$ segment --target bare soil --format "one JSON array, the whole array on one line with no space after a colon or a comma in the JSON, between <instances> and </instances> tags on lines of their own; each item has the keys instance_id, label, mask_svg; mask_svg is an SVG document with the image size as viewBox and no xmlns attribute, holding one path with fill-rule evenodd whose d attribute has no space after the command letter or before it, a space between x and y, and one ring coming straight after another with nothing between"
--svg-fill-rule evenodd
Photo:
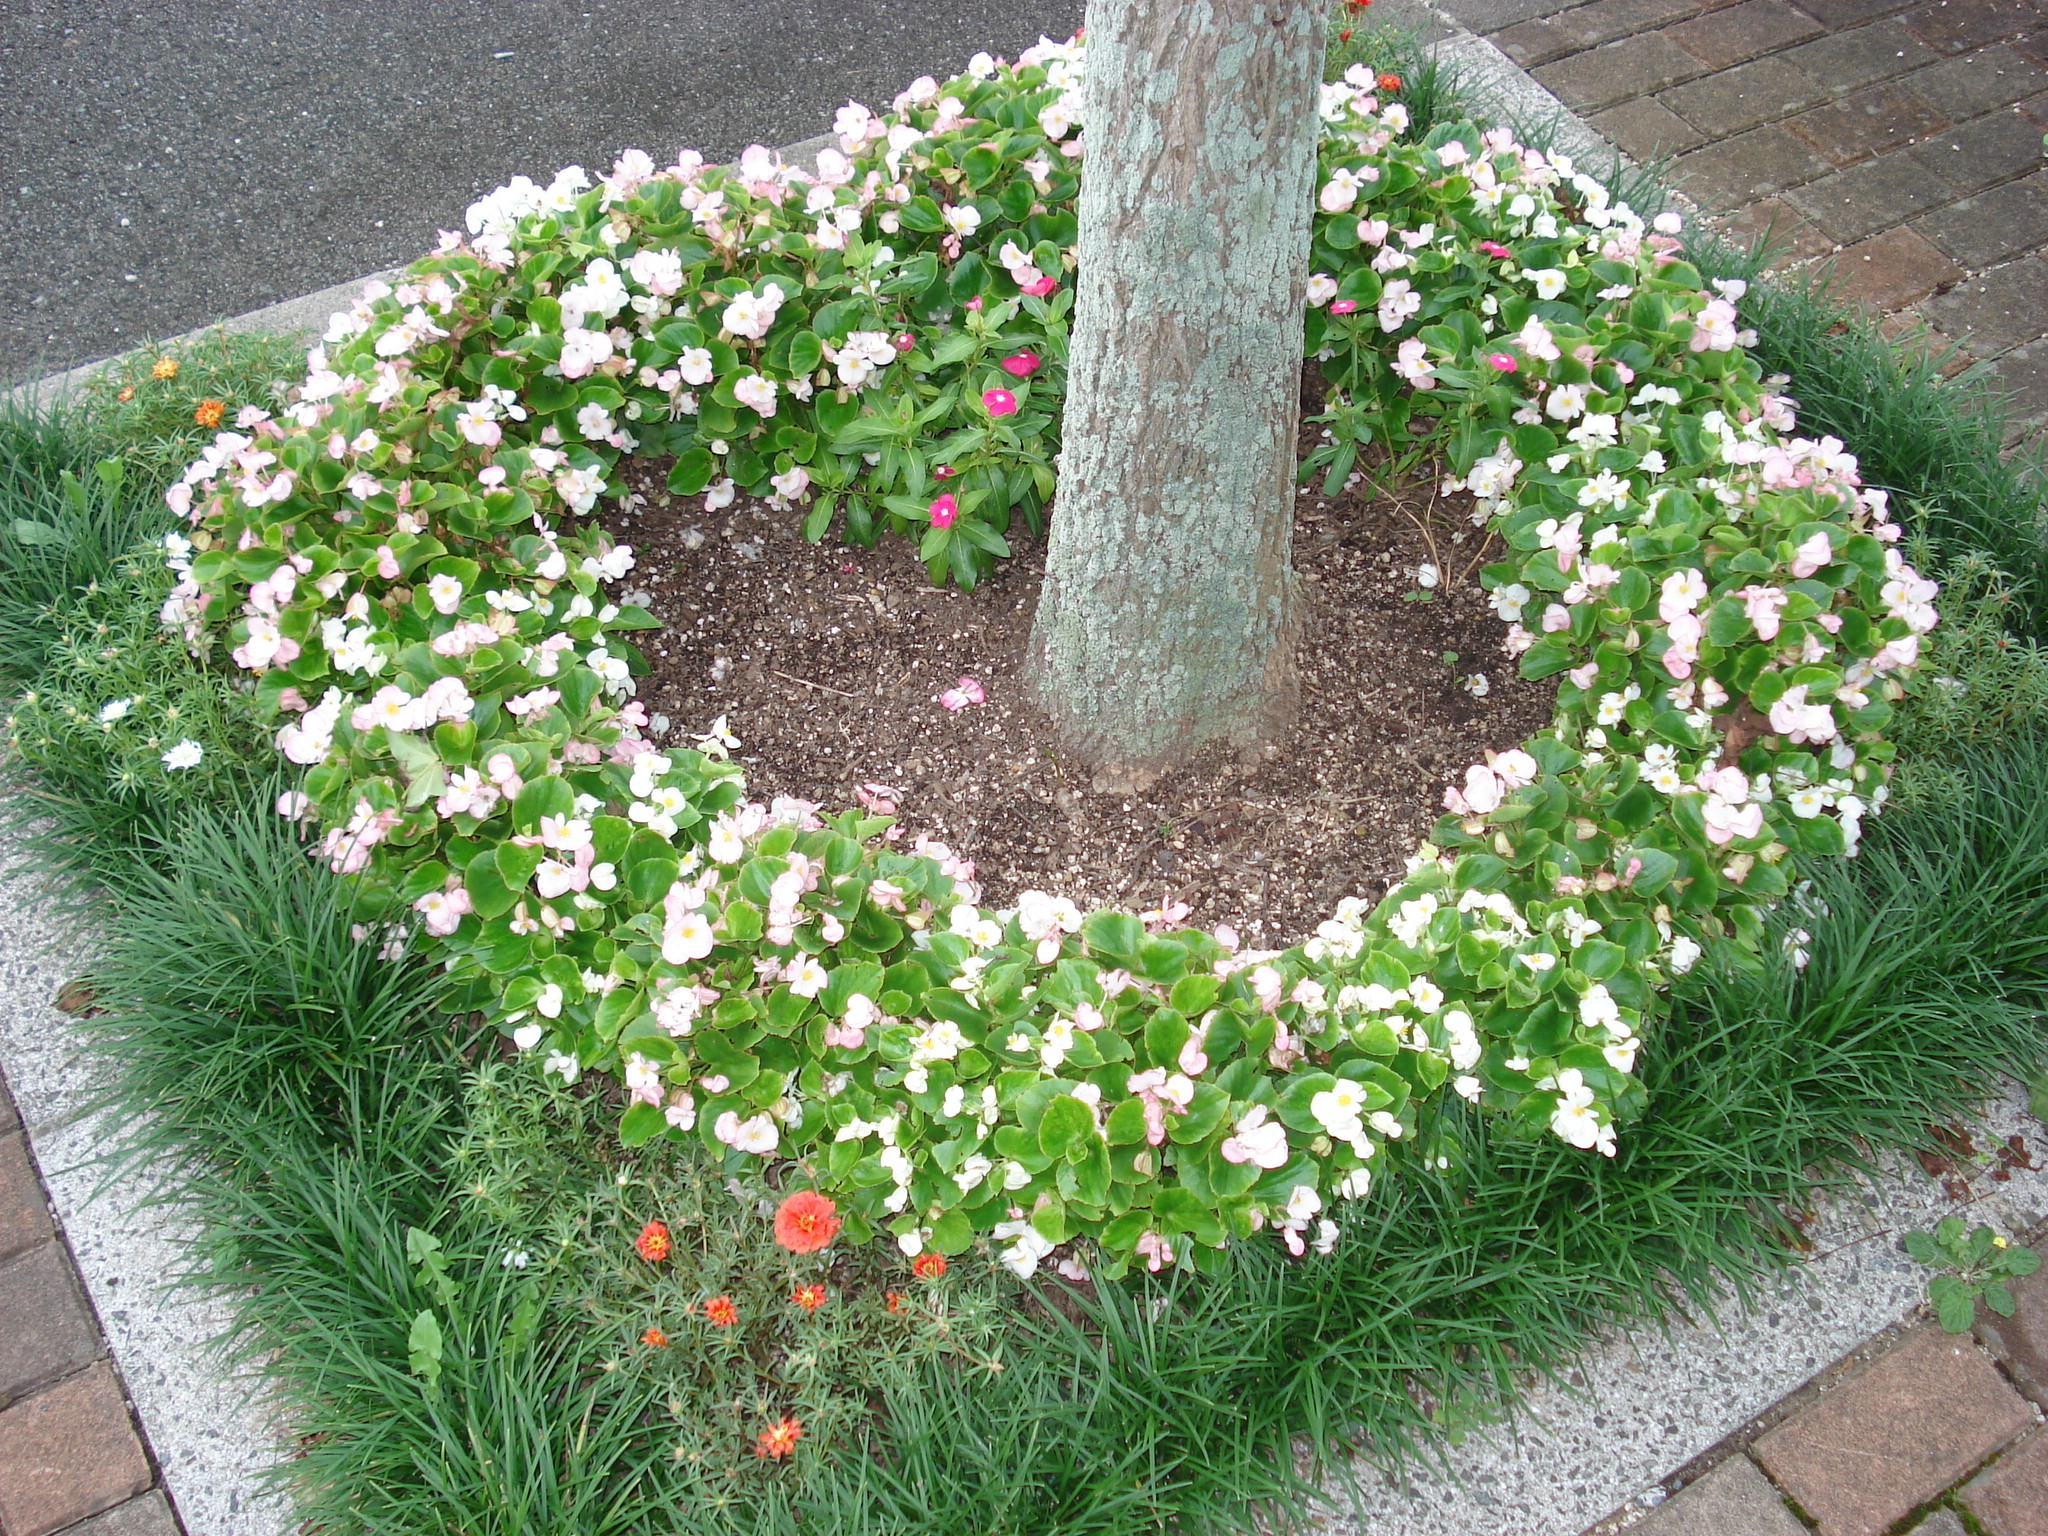
<instances>
[{"instance_id":1,"label":"bare soil","mask_svg":"<svg viewBox=\"0 0 2048 1536\"><path fill-rule=\"evenodd\" d=\"M1275 946L1304 937L1345 894L1382 895L1440 813L1444 786L1485 751L1509 748L1549 723L1553 688L1518 680L1475 574L1485 553L1465 496L1440 498L1431 479L1370 496L1363 484L1326 499L1317 487L1298 498L1293 551L1304 603L1300 718L1283 752L1252 770L1219 751L1135 795L1098 794L1061 762L1044 718L1025 701L1021 670L1043 570L1043 542L1010 533L1016 556L971 594L931 586L909 540L886 539L875 549L803 542L798 514L744 501L716 513L664 491L665 463L632 462L627 497L604 508L603 521L639 558L624 587L644 589L664 627L640 637L652 670L639 687L648 710L673 722L662 741L678 743L725 715L754 792L850 806L860 785L890 786L905 837L926 833L976 861L989 905L1008 906L1022 889L1052 890L1080 903L1142 910L1183 901L1197 923L1232 922L1250 943ZM936 700L965 675L981 682L987 702L950 712ZM1427 561L1442 573L1428 592L1416 572ZM1464 685L1475 672L1488 679L1483 698Z\"/></svg>"}]
</instances>

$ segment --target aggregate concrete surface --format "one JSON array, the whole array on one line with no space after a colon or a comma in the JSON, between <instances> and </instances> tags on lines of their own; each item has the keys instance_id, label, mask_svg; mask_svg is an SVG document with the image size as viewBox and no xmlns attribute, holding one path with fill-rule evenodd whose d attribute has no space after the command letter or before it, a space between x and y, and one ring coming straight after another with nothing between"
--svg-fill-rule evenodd
<instances>
[{"instance_id":1,"label":"aggregate concrete surface","mask_svg":"<svg viewBox=\"0 0 2048 1536\"><path fill-rule=\"evenodd\" d=\"M257 1483L259 1471L280 1458L282 1428L264 1402L260 1379L227 1371L214 1345L232 1321L223 1295L175 1285L192 1227L183 1212L153 1200L162 1187L140 1170L114 1177L101 1155L119 1132L117 1120L94 1102L103 1091L104 1071L77 1021L50 1006L57 989L84 969L90 950L75 926L50 915L36 881L13 872L0 878L0 1058L51 1197L121 1373L189 1536L274 1536L288 1528L288 1505ZM0 870L13 863L13 850L0 840Z\"/></svg>"},{"instance_id":2,"label":"aggregate concrete surface","mask_svg":"<svg viewBox=\"0 0 2048 1536\"><path fill-rule=\"evenodd\" d=\"M1084 0L343 0L318 5L292 0L10 0L0 7L0 167L0 381L35 377L414 259L479 195L522 173L542 178L573 162L600 174L623 147L641 147L664 162L685 146L730 159L749 143L784 144L816 134L849 97L882 106L918 74L955 71L978 49L1012 56L1043 33L1065 37L1080 23Z\"/></svg>"}]
</instances>

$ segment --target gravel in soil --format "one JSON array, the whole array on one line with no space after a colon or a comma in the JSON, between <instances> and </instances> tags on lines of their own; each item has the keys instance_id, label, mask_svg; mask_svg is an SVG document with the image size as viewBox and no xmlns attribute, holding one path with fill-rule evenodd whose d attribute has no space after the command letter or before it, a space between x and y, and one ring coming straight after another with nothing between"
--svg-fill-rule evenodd
<instances>
[{"instance_id":1,"label":"gravel in soil","mask_svg":"<svg viewBox=\"0 0 2048 1536\"><path fill-rule=\"evenodd\" d=\"M1487 750L1507 750L1549 723L1554 687L1518 680L1476 573L1485 552L1465 495L1439 499L1433 479L1370 495L1364 483L1326 499L1318 487L1298 497L1293 559L1302 584L1299 720L1284 749L1256 769L1211 753L1136 795L1099 794L1061 762L1044 718L1025 701L1021 670L1043 570L1044 543L1011 533L1016 555L971 594L931 585L910 540L887 538L875 549L804 542L797 514L744 500L717 512L664 491L665 463L632 460L626 494L601 519L639 560L623 588L641 588L664 628L639 637L651 668L638 690L650 713L673 722L657 740L677 744L726 716L753 792L850 806L863 786L885 786L906 838L928 834L975 861L988 905L1009 906L1027 888L1136 911L1185 902L1197 924L1233 923L1250 943L1276 947L1306 936L1344 895L1381 896L1440 813L1444 787ZM937 701L965 676L979 681L986 701L950 711ZM1432 591L1417 578L1426 563L1440 573Z\"/></svg>"}]
</instances>

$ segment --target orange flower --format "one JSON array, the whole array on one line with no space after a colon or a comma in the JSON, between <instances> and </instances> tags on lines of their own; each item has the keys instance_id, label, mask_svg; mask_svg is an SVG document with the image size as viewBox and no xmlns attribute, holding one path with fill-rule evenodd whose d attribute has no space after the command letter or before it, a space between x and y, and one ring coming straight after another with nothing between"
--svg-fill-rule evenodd
<instances>
[{"instance_id":1,"label":"orange flower","mask_svg":"<svg viewBox=\"0 0 2048 1536\"><path fill-rule=\"evenodd\" d=\"M918 1278L926 1280L935 1280L945 1274L947 1269L947 1262L943 1255L933 1252L926 1252L918 1255L912 1262L912 1273Z\"/></svg>"},{"instance_id":2,"label":"orange flower","mask_svg":"<svg viewBox=\"0 0 2048 1536\"><path fill-rule=\"evenodd\" d=\"M728 1295L721 1295L703 1302L703 1309L705 1317L712 1325L722 1327L735 1324L738 1319L737 1308Z\"/></svg>"},{"instance_id":3,"label":"orange flower","mask_svg":"<svg viewBox=\"0 0 2048 1536\"><path fill-rule=\"evenodd\" d=\"M1401 77L1393 73L1382 73L1377 78L1378 89L1389 92L1399 92L1402 88Z\"/></svg>"},{"instance_id":4,"label":"orange flower","mask_svg":"<svg viewBox=\"0 0 2048 1536\"><path fill-rule=\"evenodd\" d=\"M792 1417L785 1417L757 1434L756 1455L763 1458L778 1460L790 1455L802 1433L801 1421Z\"/></svg>"},{"instance_id":5,"label":"orange flower","mask_svg":"<svg viewBox=\"0 0 2048 1536\"><path fill-rule=\"evenodd\" d=\"M657 1263L668 1257L671 1247L670 1231L662 1221L655 1219L647 1222L634 1241L634 1247L642 1258L651 1263Z\"/></svg>"},{"instance_id":6,"label":"orange flower","mask_svg":"<svg viewBox=\"0 0 2048 1536\"><path fill-rule=\"evenodd\" d=\"M159 380L167 380L175 377L179 369L179 364L175 359L168 357L161 357L152 365L151 376Z\"/></svg>"},{"instance_id":7,"label":"orange flower","mask_svg":"<svg viewBox=\"0 0 2048 1536\"><path fill-rule=\"evenodd\" d=\"M117 392L117 400L121 402L127 402L133 399L136 392L134 385L127 385Z\"/></svg>"},{"instance_id":8,"label":"orange flower","mask_svg":"<svg viewBox=\"0 0 2048 1536\"><path fill-rule=\"evenodd\" d=\"M794 1304L808 1313L814 1311L826 1301L827 1295L825 1287L819 1283L814 1282L797 1285L790 1298Z\"/></svg>"},{"instance_id":9,"label":"orange flower","mask_svg":"<svg viewBox=\"0 0 2048 1536\"><path fill-rule=\"evenodd\" d=\"M669 1342L668 1336L657 1326L650 1325L640 1336L640 1341L644 1344L654 1348L665 1348Z\"/></svg>"},{"instance_id":10,"label":"orange flower","mask_svg":"<svg viewBox=\"0 0 2048 1536\"><path fill-rule=\"evenodd\" d=\"M200 426L210 428L217 426L224 415L224 402L218 399L208 398L201 401L194 411L194 420Z\"/></svg>"},{"instance_id":11,"label":"orange flower","mask_svg":"<svg viewBox=\"0 0 2048 1536\"><path fill-rule=\"evenodd\" d=\"M892 1313L897 1313L901 1312L905 1299L904 1294L893 1290L885 1293L885 1305L887 1310Z\"/></svg>"},{"instance_id":12,"label":"orange flower","mask_svg":"<svg viewBox=\"0 0 2048 1536\"><path fill-rule=\"evenodd\" d=\"M834 1202L812 1190L802 1190L789 1195L777 1210L774 1220L774 1235L778 1244L795 1253L803 1254L815 1252L826 1246L837 1234L841 1225Z\"/></svg>"}]
</instances>

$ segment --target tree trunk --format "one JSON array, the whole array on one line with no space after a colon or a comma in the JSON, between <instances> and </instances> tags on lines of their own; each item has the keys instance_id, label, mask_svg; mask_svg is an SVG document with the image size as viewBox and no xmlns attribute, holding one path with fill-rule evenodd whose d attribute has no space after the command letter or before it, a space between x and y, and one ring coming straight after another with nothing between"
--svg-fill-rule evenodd
<instances>
[{"instance_id":1,"label":"tree trunk","mask_svg":"<svg viewBox=\"0 0 2048 1536\"><path fill-rule=\"evenodd\" d=\"M1106 789L1140 788L1210 744L1225 743L1249 755L1276 747L1295 712L1295 597L1290 552L1305 287L1325 7L1317 0L1093 0L1087 6L1085 157L1079 209L1079 281L1056 509L1032 640L1031 685L1069 757Z\"/></svg>"}]
</instances>

